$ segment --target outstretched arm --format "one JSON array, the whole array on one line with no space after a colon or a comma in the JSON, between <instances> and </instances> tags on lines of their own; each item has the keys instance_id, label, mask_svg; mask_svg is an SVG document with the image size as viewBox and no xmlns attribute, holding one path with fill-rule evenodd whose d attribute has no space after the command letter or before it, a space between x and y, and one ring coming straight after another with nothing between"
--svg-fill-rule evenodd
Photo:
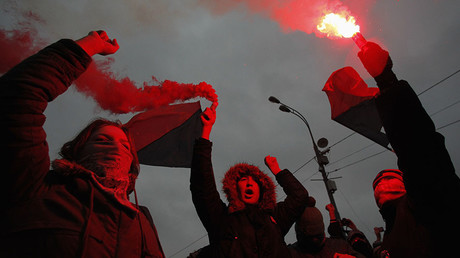
<instances>
[{"instance_id":1,"label":"outstretched arm","mask_svg":"<svg viewBox=\"0 0 460 258\"><path fill-rule=\"evenodd\" d=\"M195 142L192 162L190 182L190 188L194 205L199 217L210 236L210 238L214 238L214 233L221 222L220 218L226 211L226 206L221 200L217 189L211 160L212 144L209 140L209 135L216 118L216 111L217 103L213 103L211 107L206 109L201 115L201 119L203 124L203 128L202 137Z\"/></svg>"},{"instance_id":2,"label":"outstretched arm","mask_svg":"<svg viewBox=\"0 0 460 258\"><path fill-rule=\"evenodd\" d=\"M436 131L434 124L415 93L406 81L398 80L392 70L393 65L388 53L375 43L368 42L358 54L365 67L374 78L381 92L376 101L378 111L389 140L398 157L398 165L404 174L404 181L407 193L419 205L429 205L431 210L441 210L453 203L458 203L460 194L460 179L456 176L454 168L444 143L444 137ZM435 209L432 205L437 205Z\"/></svg>"},{"instance_id":3,"label":"outstretched arm","mask_svg":"<svg viewBox=\"0 0 460 258\"><path fill-rule=\"evenodd\" d=\"M283 189L287 196L284 201L277 203L275 210L275 218L282 231L283 236L287 233L294 223L300 216L304 210L309 199L309 195L308 192L299 181L295 178L293 174L286 169L282 170L279 167L277 159L268 155L265 159L265 163L267 166L275 176L277 181Z\"/></svg>"},{"instance_id":4,"label":"outstretched arm","mask_svg":"<svg viewBox=\"0 0 460 258\"><path fill-rule=\"evenodd\" d=\"M0 148L5 150L1 156L0 161L3 167L3 182L0 186L0 198L5 207L11 203L27 199L40 194L43 180L49 169L50 165L46 135L43 126L46 118L44 112L48 103L67 90L71 83L83 73L91 62L91 58L83 48L73 40L63 39L45 48L36 54L26 59L3 75L0 79L0 134L3 138L0 144ZM95 39L95 34L83 40L87 46L92 42L99 42L103 39ZM96 48L100 51L107 53L105 48Z\"/></svg>"},{"instance_id":5,"label":"outstretched arm","mask_svg":"<svg viewBox=\"0 0 460 258\"><path fill-rule=\"evenodd\" d=\"M216 119L216 109L218 105L218 102L213 102L211 106L211 107L205 109L205 110L201 115L201 119L203 126L201 137L207 140L209 140L211 131Z\"/></svg>"}]
</instances>

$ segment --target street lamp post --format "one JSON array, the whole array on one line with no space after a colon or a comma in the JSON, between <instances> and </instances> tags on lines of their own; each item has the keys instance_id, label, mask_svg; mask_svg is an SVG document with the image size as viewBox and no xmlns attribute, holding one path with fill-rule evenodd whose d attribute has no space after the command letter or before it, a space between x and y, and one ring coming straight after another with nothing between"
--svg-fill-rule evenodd
<instances>
[{"instance_id":1,"label":"street lamp post","mask_svg":"<svg viewBox=\"0 0 460 258\"><path fill-rule=\"evenodd\" d=\"M304 116L299 112L293 108L279 101L276 97L270 96L269 101L273 103L280 104L279 108L281 111L293 114L301 119L306 125L313 144L313 147L319 167L319 172L321 173L328 195L330 202L335 208L335 214L338 221L342 221L341 220L334 198L333 193L337 190L334 181L329 179L325 171L325 167L329 162L326 156L323 154L328 151L322 152L320 151L315 141L310 127L308 122ZM325 143L322 147L326 147L327 143ZM321 138L325 140L322 140L328 142L323 138Z\"/></svg>"}]
</instances>

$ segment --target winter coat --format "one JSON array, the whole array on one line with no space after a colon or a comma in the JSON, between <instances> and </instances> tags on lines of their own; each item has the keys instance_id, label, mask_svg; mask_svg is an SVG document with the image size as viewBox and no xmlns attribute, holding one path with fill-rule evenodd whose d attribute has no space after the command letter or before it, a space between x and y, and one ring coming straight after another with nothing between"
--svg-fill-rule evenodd
<instances>
[{"instance_id":1,"label":"winter coat","mask_svg":"<svg viewBox=\"0 0 460 258\"><path fill-rule=\"evenodd\" d=\"M223 187L229 202L228 206L220 199L215 182L211 160L211 153L212 143L200 137L195 144L192 165L190 184L192 199L200 219L208 232L212 257L290 257L284 238L290 228L303 211L308 200L308 193L305 189L288 170L283 170L276 175L277 180L287 194L287 198L282 202L276 203L275 187L271 179L256 167L244 163L234 166L227 172L223 181ZM258 205L246 205L238 199L237 182L240 177L247 174L252 176L259 184L261 195Z\"/></svg>"},{"instance_id":2,"label":"winter coat","mask_svg":"<svg viewBox=\"0 0 460 258\"><path fill-rule=\"evenodd\" d=\"M417 96L406 81L398 81L391 70L386 70L383 74L376 78L381 93L376 100L378 111L388 138L398 158L398 165L403 174L403 179L407 193L398 199L390 201L384 204L380 211L386 223L386 227L380 250L383 254L387 253L392 257L458 257L459 225L456 221L456 211L460 202L460 180L457 175L445 146L443 136L437 132L433 123L421 104Z\"/></svg>"},{"instance_id":3,"label":"winter coat","mask_svg":"<svg viewBox=\"0 0 460 258\"><path fill-rule=\"evenodd\" d=\"M83 73L91 62L91 58L73 40L63 40L51 45L17 65L0 78L1 118L1 148L5 152L0 156L3 167L0 196L2 205L0 211L0 257L164 257L155 227L149 212L145 207L138 207L131 203L122 203L96 181L93 173L77 164L64 160L58 160L53 164L55 169L50 171L50 159L43 125L45 121L44 111L48 102L62 94L79 75Z\"/></svg>"}]
</instances>

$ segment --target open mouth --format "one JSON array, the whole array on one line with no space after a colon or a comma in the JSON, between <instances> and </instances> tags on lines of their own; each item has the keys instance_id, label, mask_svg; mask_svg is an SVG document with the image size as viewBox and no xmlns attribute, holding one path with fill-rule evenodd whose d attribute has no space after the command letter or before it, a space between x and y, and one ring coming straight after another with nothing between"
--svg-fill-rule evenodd
<instances>
[{"instance_id":1,"label":"open mouth","mask_svg":"<svg viewBox=\"0 0 460 258\"><path fill-rule=\"evenodd\" d=\"M246 189L245 192L245 194L250 195L252 195L254 193L252 189Z\"/></svg>"}]
</instances>

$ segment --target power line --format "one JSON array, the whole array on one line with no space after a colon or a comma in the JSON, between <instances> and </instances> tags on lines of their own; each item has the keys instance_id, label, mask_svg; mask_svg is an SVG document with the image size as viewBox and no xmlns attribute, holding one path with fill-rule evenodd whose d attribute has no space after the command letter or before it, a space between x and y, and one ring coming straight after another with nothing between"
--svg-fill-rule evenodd
<instances>
[{"instance_id":1,"label":"power line","mask_svg":"<svg viewBox=\"0 0 460 258\"><path fill-rule=\"evenodd\" d=\"M429 87L417 95L418 96L419 96L450 78L456 74L460 72L460 69L444 78L438 82ZM460 100L458 100L453 103L429 115L431 117L450 108L459 103L460 103ZM357 153L375 144L376 143L373 143L369 145L350 154L334 162L329 164L330 165L336 163ZM346 136L328 148L331 148L338 144L342 142L356 133L356 132L351 133L351 134ZM440 127L436 128L436 130L439 130L447 127L456 123L460 122L460 119ZM347 165L348 166L356 164L358 161L357 162ZM364 160L368 158L373 157L373 155L372 155L368 157L364 159ZM340 169L337 169L330 172L335 172ZM380 151L377 155L381 153L384 153ZM341 169L345 167L340 168Z\"/></svg>"},{"instance_id":2,"label":"power line","mask_svg":"<svg viewBox=\"0 0 460 258\"><path fill-rule=\"evenodd\" d=\"M374 154L349 164L342 167L329 172L330 173L336 172L344 168L357 164L375 156L379 155L387 150L382 151ZM419 93L416 95L419 96L430 90L448 79L460 72L460 69L441 80ZM207 236L209 234L206 234L175 253L169 257L173 257L195 243ZM460 100L430 115L430 117L447 109L459 103L460 103ZM349 135L345 137L329 147L331 148L338 144L342 142L356 133L355 131ZM460 119L440 127L436 128L436 130L444 129L449 126L460 122ZM339 160L342 160L375 144L374 143L361 149ZM294 174L314 159L316 157L313 157L296 170L293 174ZM312 178L318 171L313 174L305 180L301 182L302 184L306 181ZM333 163L337 163L337 161ZM347 202L346 198L344 198Z\"/></svg>"},{"instance_id":3,"label":"power line","mask_svg":"<svg viewBox=\"0 0 460 258\"><path fill-rule=\"evenodd\" d=\"M374 154L342 167L334 170L328 173L333 173L338 171L344 168L357 164L375 156L379 155L387 150L386 149L382 151ZM199 241L205 237L209 235L205 233L205 235L194 241L180 250L171 255L170 258L175 256L183 251L187 248ZM367 225L360 220L362 219L359 218L349 202L345 197L343 194L343 192L339 190L342 194L342 195L352 210L352 211L355 215L367 229L370 232ZM439 130L447 127L456 123L460 122L460 119L446 125L436 128L436 130ZM293 174L298 171L314 159L316 157L313 157L308 161L296 170ZM318 171L312 174L312 175L301 182L301 184L302 184L306 183L304 182L310 179L318 173ZM370 146L374 145L374 143L372 144L367 146L356 152L358 152ZM350 135L349 135L340 141L338 143L349 137L354 134L354 133Z\"/></svg>"},{"instance_id":4,"label":"power line","mask_svg":"<svg viewBox=\"0 0 460 258\"><path fill-rule=\"evenodd\" d=\"M457 101L437 111L429 115L431 117L432 117L437 114L448 109L457 104L460 103L460 100L457 100Z\"/></svg>"},{"instance_id":5,"label":"power line","mask_svg":"<svg viewBox=\"0 0 460 258\"><path fill-rule=\"evenodd\" d=\"M329 172L329 173L333 173L350 166L357 164L370 158L374 157L383 153L388 150L385 149L385 150L379 152L372 155L371 155L359 160L344 166Z\"/></svg>"},{"instance_id":6,"label":"power line","mask_svg":"<svg viewBox=\"0 0 460 258\"><path fill-rule=\"evenodd\" d=\"M315 156L313 157L305 163L292 173L293 174L295 174L297 172L313 160L315 159Z\"/></svg>"},{"instance_id":7,"label":"power line","mask_svg":"<svg viewBox=\"0 0 460 258\"><path fill-rule=\"evenodd\" d=\"M318 171L316 171L316 172L312 174L312 175L305 179L301 182L302 185L308 180L310 179L318 173L320 172ZM279 201L285 197L286 195L285 193L282 197L278 198L277 197L277 201Z\"/></svg>"},{"instance_id":8,"label":"power line","mask_svg":"<svg viewBox=\"0 0 460 258\"><path fill-rule=\"evenodd\" d=\"M433 85L429 87L423 91L417 94L417 96L419 96L423 94L429 90L431 90L431 89L445 81L456 74L460 72L460 69L456 71L450 75L441 80Z\"/></svg>"},{"instance_id":9,"label":"power line","mask_svg":"<svg viewBox=\"0 0 460 258\"><path fill-rule=\"evenodd\" d=\"M352 153L341 158L340 159L329 164L330 165L337 163L357 153L374 145L376 144L374 143L371 144L366 146ZM459 100L429 115L431 117L450 108L459 103L460 103L460 100ZM456 120L443 126L436 128L436 130L440 130L445 128L456 123L460 122L460 120ZM347 136L342 139L332 146L330 148L346 139L347 138L354 134L355 133L352 134ZM331 172L336 172L336 170L335 170Z\"/></svg>"},{"instance_id":10,"label":"power line","mask_svg":"<svg viewBox=\"0 0 460 258\"><path fill-rule=\"evenodd\" d=\"M459 120L457 120L446 125L436 128L436 130L439 130L447 127L456 123L460 122L460 118Z\"/></svg>"},{"instance_id":11,"label":"power line","mask_svg":"<svg viewBox=\"0 0 460 258\"><path fill-rule=\"evenodd\" d=\"M331 148L338 144L342 142L346 139L350 137L355 134L357 133L355 132L354 132L349 135L345 137L329 147L330 148Z\"/></svg>"},{"instance_id":12,"label":"power line","mask_svg":"<svg viewBox=\"0 0 460 258\"><path fill-rule=\"evenodd\" d=\"M338 190L342 195L342 196L350 208L352 212L362 225L364 225L364 226L368 232L372 234L372 231L371 231L366 223L365 224L358 215L357 212L356 212L351 204L345 196L343 192L339 189Z\"/></svg>"},{"instance_id":13,"label":"power line","mask_svg":"<svg viewBox=\"0 0 460 258\"><path fill-rule=\"evenodd\" d=\"M376 144L374 143L372 143L352 153L341 158L340 159L333 162L328 165L331 165L337 163L357 153L362 151L363 150L368 148Z\"/></svg>"},{"instance_id":14,"label":"power line","mask_svg":"<svg viewBox=\"0 0 460 258\"><path fill-rule=\"evenodd\" d=\"M359 163L375 156L379 155L388 150L385 150L381 151L372 155L366 157L357 161L356 161L344 166L337 169L335 169L329 172L329 173L333 173L338 171L342 169ZM459 122L460 122L460 119L457 120L440 127L436 128L436 130L438 130L443 129L447 127L455 124Z\"/></svg>"}]
</instances>

